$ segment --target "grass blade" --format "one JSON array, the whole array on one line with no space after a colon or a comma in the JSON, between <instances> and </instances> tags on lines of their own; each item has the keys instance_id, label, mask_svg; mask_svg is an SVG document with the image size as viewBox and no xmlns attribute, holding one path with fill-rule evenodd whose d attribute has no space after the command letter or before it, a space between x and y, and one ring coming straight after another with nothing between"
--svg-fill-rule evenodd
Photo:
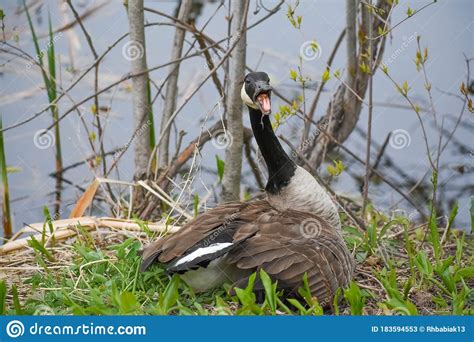
<instances>
[{"instance_id":1,"label":"grass blade","mask_svg":"<svg viewBox=\"0 0 474 342\"><path fill-rule=\"evenodd\" d=\"M3 220L4 234L5 238L10 238L12 234L12 225L10 209L9 191L8 182L7 168L5 154L3 134L2 130L3 128L2 119L0 115L0 170L2 179L3 193L3 201L2 205L3 215Z\"/></svg>"},{"instance_id":2,"label":"grass blade","mask_svg":"<svg viewBox=\"0 0 474 342\"><path fill-rule=\"evenodd\" d=\"M151 91L151 83L150 79L148 79L147 86L147 94L149 109L148 119L150 124L150 146L152 151L155 145L155 137L154 120L152 104Z\"/></svg>"},{"instance_id":3,"label":"grass blade","mask_svg":"<svg viewBox=\"0 0 474 342\"><path fill-rule=\"evenodd\" d=\"M25 2L24 0L23 3L28 22L32 36L32 39L34 44L37 60L38 58L38 63L42 66L44 66L43 61L43 53L40 48L32 20ZM49 89L49 79L45 72L43 68L41 68L41 70L45 85L48 92L48 98L50 98Z\"/></svg>"},{"instance_id":4,"label":"grass blade","mask_svg":"<svg viewBox=\"0 0 474 342\"><path fill-rule=\"evenodd\" d=\"M470 233L472 233L474 230L474 196L471 196L470 201L470 209L471 225L471 229Z\"/></svg>"},{"instance_id":5,"label":"grass blade","mask_svg":"<svg viewBox=\"0 0 474 342\"><path fill-rule=\"evenodd\" d=\"M16 315L21 315L23 314L23 310L19 299L19 294L17 288L17 287L14 283L12 286L12 290L13 304L15 311Z\"/></svg>"},{"instance_id":6,"label":"grass blade","mask_svg":"<svg viewBox=\"0 0 474 342\"><path fill-rule=\"evenodd\" d=\"M7 287L5 281L1 280L3 281L0 281L0 316L5 315L6 303Z\"/></svg>"},{"instance_id":7,"label":"grass blade","mask_svg":"<svg viewBox=\"0 0 474 342\"><path fill-rule=\"evenodd\" d=\"M49 82L49 88L50 100L55 100L57 96L56 81L56 71L55 54L55 50L53 33L51 19L50 15L48 15L48 21L49 39L47 53L48 60Z\"/></svg>"},{"instance_id":8,"label":"grass blade","mask_svg":"<svg viewBox=\"0 0 474 342\"><path fill-rule=\"evenodd\" d=\"M62 156L60 132L60 127L58 121L59 117L58 112L58 108L56 104L51 106L51 110L54 123L55 139L55 155L56 173L57 177L56 180L56 198L55 215L59 214L60 210L61 190L61 184L62 180L61 176L62 166ZM56 75L55 49L52 25L50 14L48 18L49 40L47 48L48 64L49 77L47 85L48 91L48 95L50 103L54 103L57 98Z\"/></svg>"},{"instance_id":9,"label":"grass blade","mask_svg":"<svg viewBox=\"0 0 474 342\"><path fill-rule=\"evenodd\" d=\"M48 67L48 71L49 75L47 75L44 67L43 58L44 52L40 49L38 39L35 31L34 26L25 1L23 3L29 26L32 34L32 37L38 61L41 67L41 70L45 86L50 104L50 108L55 126L54 125L55 135L55 145L56 149L55 154L55 167L57 176L56 183L56 203L55 214L58 214L60 210L59 206L60 200L62 162L62 156L59 124L57 121L59 117L57 105L55 103L57 98L56 77L56 72L55 53L53 32L50 15L48 18L49 40L47 47Z\"/></svg>"},{"instance_id":10,"label":"grass blade","mask_svg":"<svg viewBox=\"0 0 474 342\"><path fill-rule=\"evenodd\" d=\"M32 237L28 240L28 245L36 251L40 253L40 254L44 256L50 261L55 261L55 259L51 252L47 250L45 246L38 241L34 236L30 236Z\"/></svg>"}]
</instances>

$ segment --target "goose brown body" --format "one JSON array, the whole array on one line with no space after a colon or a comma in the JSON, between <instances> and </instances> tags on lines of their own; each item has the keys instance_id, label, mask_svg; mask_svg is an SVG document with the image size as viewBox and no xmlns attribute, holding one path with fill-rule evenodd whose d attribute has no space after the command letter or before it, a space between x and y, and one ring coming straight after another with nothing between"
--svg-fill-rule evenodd
<instances>
[{"instance_id":1,"label":"goose brown body","mask_svg":"<svg viewBox=\"0 0 474 342\"><path fill-rule=\"evenodd\" d=\"M262 268L291 296L302 284L303 275L307 273L309 286L312 293L322 303L330 303L337 288L346 285L352 277L354 266L352 255L348 251L340 234L319 217L306 212L292 210L280 211L272 207L267 200L263 199L246 203L232 202L215 207L192 220L175 233L166 238L156 240L143 251L143 269L155 261L169 265L200 243L210 245L220 234L231 234L234 246L230 251L225 251L227 264L234 266L231 272L222 268L221 272L226 273L227 282L244 286L248 274ZM305 233L304 221L315 229ZM193 267L200 267L197 262ZM235 272L236 268L242 272Z\"/></svg>"},{"instance_id":2,"label":"goose brown body","mask_svg":"<svg viewBox=\"0 0 474 342\"><path fill-rule=\"evenodd\" d=\"M261 269L266 271L289 296L294 295L301 284L306 273L311 292L322 304L329 305L336 290L347 285L352 278L355 266L352 254L348 251L340 232L340 223L336 207L329 196L308 172L295 164L284 151L274 133L269 119L271 87L267 73L253 73L246 76L242 90L242 99L248 107L253 131L269 173L265 198L244 202L231 202L222 204L196 217L181 228L178 232L155 241L144 249L141 269L145 270L154 262L162 263L169 272L180 273L185 281L197 291L204 291L227 282L244 288L250 274Z\"/></svg>"}]
</instances>

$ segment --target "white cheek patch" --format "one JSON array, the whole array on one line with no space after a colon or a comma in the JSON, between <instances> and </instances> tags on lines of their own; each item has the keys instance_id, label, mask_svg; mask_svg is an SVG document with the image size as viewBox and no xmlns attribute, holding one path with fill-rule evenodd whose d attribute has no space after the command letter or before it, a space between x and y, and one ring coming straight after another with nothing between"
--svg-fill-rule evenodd
<instances>
[{"instance_id":1,"label":"white cheek patch","mask_svg":"<svg viewBox=\"0 0 474 342\"><path fill-rule=\"evenodd\" d=\"M244 103L245 104L250 107L256 109L258 109L258 106L254 103L246 92L245 87L245 83L244 83L241 89L241 98Z\"/></svg>"}]
</instances>

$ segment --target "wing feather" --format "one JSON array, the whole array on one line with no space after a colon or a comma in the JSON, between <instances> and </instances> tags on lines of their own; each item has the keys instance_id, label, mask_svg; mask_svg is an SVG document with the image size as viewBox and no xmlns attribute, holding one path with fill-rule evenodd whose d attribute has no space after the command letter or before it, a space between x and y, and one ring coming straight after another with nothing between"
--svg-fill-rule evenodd
<instances>
[{"instance_id":1,"label":"wing feather","mask_svg":"<svg viewBox=\"0 0 474 342\"><path fill-rule=\"evenodd\" d=\"M290 210L283 212L273 209L265 199L246 203L236 202L227 203L214 208L192 220L176 233L154 242L144 249L142 269L146 269L152 262L171 263L203 246L208 246L211 241L232 242L231 246L219 252L227 254L227 261L243 271L255 271L262 268L276 281L290 291L294 291L302 285L303 276L307 273L309 286L312 293L322 303L330 303L337 288L346 286L352 277L354 269L354 261L341 236L335 229L318 217L309 213ZM303 235L302 225L307 219L315 220L320 228L315 236ZM197 265L192 262L185 265L190 269L194 268L215 258L218 254L196 258Z\"/></svg>"},{"instance_id":2,"label":"wing feather","mask_svg":"<svg viewBox=\"0 0 474 342\"><path fill-rule=\"evenodd\" d=\"M157 261L164 264L171 263L177 259L187 255L198 248L210 245L217 242L233 242L235 233L240 227L238 243L256 232L256 227L249 227L245 230L244 226L252 221L252 214L265 211L271 208L266 200L257 200L250 202L229 202L218 206L206 212L201 214L186 224L177 232L171 235L158 239L147 246L142 253L142 260L141 271L146 270L152 263Z\"/></svg>"},{"instance_id":3,"label":"wing feather","mask_svg":"<svg viewBox=\"0 0 474 342\"><path fill-rule=\"evenodd\" d=\"M313 294L322 302L329 303L338 287L343 287L347 284L352 275L354 267L353 260L340 235L333 228L323 221L309 213L289 210L285 212L268 212L264 223L257 221L253 224L259 226L258 233L244 241L239 249L235 249L230 252L230 260L236 263L238 268L245 269L263 268L275 280L285 283L289 290L293 291L300 287L305 273L307 274L310 288ZM301 229L301 223L310 218L318 221L321 229L315 236L307 237Z\"/></svg>"}]
</instances>

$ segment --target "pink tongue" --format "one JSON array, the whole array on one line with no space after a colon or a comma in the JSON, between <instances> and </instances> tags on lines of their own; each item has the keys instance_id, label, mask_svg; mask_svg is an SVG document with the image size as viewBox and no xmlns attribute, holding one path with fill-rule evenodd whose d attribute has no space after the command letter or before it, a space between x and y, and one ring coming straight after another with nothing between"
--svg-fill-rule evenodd
<instances>
[{"instance_id":1,"label":"pink tongue","mask_svg":"<svg viewBox=\"0 0 474 342\"><path fill-rule=\"evenodd\" d=\"M267 94L262 94L258 96L257 99L258 100L262 110L265 113L267 113L271 111L271 105L270 100Z\"/></svg>"}]
</instances>

